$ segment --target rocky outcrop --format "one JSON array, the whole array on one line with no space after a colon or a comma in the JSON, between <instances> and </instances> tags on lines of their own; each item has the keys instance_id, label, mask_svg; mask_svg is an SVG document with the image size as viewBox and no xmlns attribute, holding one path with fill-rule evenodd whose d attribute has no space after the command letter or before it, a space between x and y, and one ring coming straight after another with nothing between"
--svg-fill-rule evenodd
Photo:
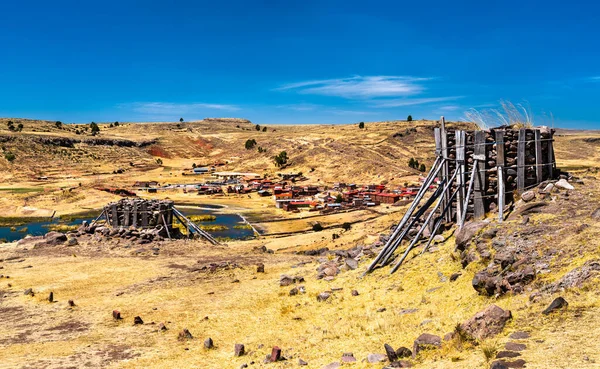
<instances>
[{"instance_id":1,"label":"rocky outcrop","mask_svg":"<svg viewBox=\"0 0 600 369\"><path fill-rule=\"evenodd\" d=\"M473 338L481 340L494 336L502 332L506 324L512 317L512 313L508 310L504 310L496 305L490 305L489 307L477 313L471 318L462 324L461 325L461 329L466 333Z\"/></svg>"}]
</instances>

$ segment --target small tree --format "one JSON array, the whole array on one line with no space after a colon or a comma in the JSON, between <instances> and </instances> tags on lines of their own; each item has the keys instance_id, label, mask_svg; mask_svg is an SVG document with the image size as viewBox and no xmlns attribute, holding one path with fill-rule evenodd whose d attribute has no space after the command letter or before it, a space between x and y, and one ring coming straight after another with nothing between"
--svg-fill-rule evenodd
<instances>
[{"instance_id":1,"label":"small tree","mask_svg":"<svg viewBox=\"0 0 600 369\"><path fill-rule=\"evenodd\" d=\"M17 129L19 132L22 131L22 130L24 127L22 123L20 123L17 125Z\"/></svg>"},{"instance_id":2,"label":"small tree","mask_svg":"<svg viewBox=\"0 0 600 369\"><path fill-rule=\"evenodd\" d=\"M182 118L181 117L179 121L182 122L185 120Z\"/></svg>"},{"instance_id":3,"label":"small tree","mask_svg":"<svg viewBox=\"0 0 600 369\"><path fill-rule=\"evenodd\" d=\"M161 158L157 158L156 161L157 164L162 165L163 163L163 162Z\"/></svg>"},{"instance_id":4,"label":"small tree","mask_svg":"<svg viewBox=\"0 0 600 369\"><path fill-rule=\"evenodd\" d=\"M425 164L420 164L419 170L422 172L425 172L426 171L426 167Z\"/></svg>"},{"instance_id":5,"label":"small tree","mask_svg":"<svg viewBox=\"0 0 600 369\"><path fill-rule=\"evenodd\" d=\"M364 129L365 125L364 122L360 122L358 126L359 128L360 129Z\"/></svg>"},{"instance_id":6,"label":"small tree","mask_svg":"<svg viewBox=\"0 0 600 369\"><path fill-rule=\"evenodd\" d=\"M409 160L408 165L409 167L414 168L415 164L415 159L411 157Z\"/></svg>"},{"instance_id":7,"label":"small tree","mask_svg":"<svg viewBox=\"0 0 600 369\"><path fill-rule=\"evenodd\" d=\"M262 130L262 132L267 132L267 127L263 127Z\"/></svg>"},{"instance_id":8,"label":"small tree","mask_svg":"<svg viewBox=\"0 0 600 369\"><path fill-rule=\"evenodd\" d=\"M319 223L314 223L312 227L313 231L318 232L322 231L323 230L323 226Z\"/></svg>"},{"instance_id":9,"label":"small tree","mask_svg":"<svg viewBox=\"0 0 600 369\"><path fill-rule=\"evenodd\" d=\"M253 149L257 143L255 139L248 139L245 143L245 148L248 150Z\"/></svg>"},{"instance_id":10,"label":"small tree","mask_svg":"<svg viewBox=\"0 0 600 369\"><path fill-rule=\"evenodd\" d=\"M9 151L4 154L6 160L8 160L10 162L14 161L16 158L15 154L13 154L13 153Z\"/></svg>"},{"instance_id":11,"label":"small tree","mask_svg":"<svg viewBox=\"0 0 600 369\"><path fill-rule=\"evenodd\" d=\"M408 115L407 120L409 122L411 122L413 119L411 115Z\"/></svg>"},{"instance_id":12,"label":"small tree","mask_svg":"<svg viewBox=\"0 0 600 369\"><path fill-rule=\"evenodd\" d=\"M255 125L255 130L258 131L262 130L261 129L260 125L258 124Z\"/></svg>"},{"instance_id":13,"label":"small tree","mask_svg":"<svg viewBox=\"0 0 600 369\"><path fill-rule=\"evenodd\" d=\"M100 131L100 129L98 125L94 122L91 122L90 127L90 129L93 135L94 135Z\"/></svg>"},{"instance_id":14,"label":"small tree","mask_svg":"<svg viewBox=\"0 0 600 369\"><path fill-rule=\"evenodd\" d=\"M193 163L192 166L192 168L196 168L197 167L196 163Z\"/></svg>"},{"instance_id":15,"label":"small tree","mask_svg":"<svg viewBox=\"0 0 600 369\"><path fill-rule=\"evenodd\" d=\"M114 124L115 127L119 126L119 122L117 121L115 121Z\"/></svg>"},{"instance_id":16,"label":"small tree","mask_svg":"<svg viewBox=\"0 0 600 369\"><path fill-rule=\"evenodd\" d=\"M276 166L279 167L280 167L286 164L288 160L287 153L284 151L282 151L274 158Z\"/></svg>"},{"instance_id":17,"label":"small tree","mask_svg":"<svg viewBox=\"0 0 600 369\"><path fill-rule=\"evenodd\" d=\"M342 203L343 201L343 196L341 194L337 194L336 199L335 197L335 202L338 203Z\"/></svg>"},{"instance_id":18,"label":"small tree","mask_svg":"<svg viewBox=\"0 0 600 369\"><path fill-rule=\"evenodd\" d=\"M351 229L351 223L347 222L346 222L342 224L342 230L343 228L346 232L347 231Z\"/></svg>"},{"instance_id":19,"label":"small tree","mask_svg":"<svg viewBox=\"0 0 600 369\"><path fill-rule=\"evenodd\" d=\"M56 121L55 124L56 128L59 128L59 130L62 126L62 122L60 121Z\"/></svg>"}]
</instances>

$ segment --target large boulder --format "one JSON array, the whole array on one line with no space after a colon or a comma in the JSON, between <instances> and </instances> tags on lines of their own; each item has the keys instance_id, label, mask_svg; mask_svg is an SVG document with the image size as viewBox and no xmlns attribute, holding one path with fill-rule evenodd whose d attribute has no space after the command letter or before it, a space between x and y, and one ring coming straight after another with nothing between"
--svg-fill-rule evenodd
<instances>
[{"instance_id":1,"label":"large boulder","mask_svg":"<svg viewBox=\"0 0 600 369\"><path fill-rule=\"evenodd\" d=\"M44 242L46 245L53 246L64 244L65 241L67 241L67 237L64 233L56 232L52 232L46 233L44 237Z\"/></svg>"},{"instance_id":2,"label":"large boulder","mask_svg":"<svg viewBox=\"0 0 600 369\"><path fill-rule=\"evenodd\" d=\"M490 223L487 221L472 221L465 224L457 233L455 237L456 248L460 250L466 249L469 244L474 237L484 228Z\"/></svg>"},{"instance_id":3,"label":"large boulder","mask_svg":"<svg viewBox=\"0 0 600 369\"><path fill-rule=\"evenodd\" d=\"M496 305L490 305L489 307L477 313L471 318L462 324L461 323L461 328L472 337L480 340L492 337L502 332L506 324L512 317L511 311L507 310L504 310Z\"/></svg>"}]
</instances>

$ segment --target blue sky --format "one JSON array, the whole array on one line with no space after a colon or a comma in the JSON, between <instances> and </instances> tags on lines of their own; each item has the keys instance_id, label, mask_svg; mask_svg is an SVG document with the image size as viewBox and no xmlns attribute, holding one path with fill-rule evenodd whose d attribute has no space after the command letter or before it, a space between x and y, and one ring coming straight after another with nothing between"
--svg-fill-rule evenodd
<instances>
[{"instance_id":1,"label":"blue sky","mask_svg":"<svg viewBox=\"0 0 600 369\"><path fill-rule=\"evenodd\" d=\"M492 109L503 99L531 107L535 123L575 128L600 128L600 32L597 22L600 6L590 1L430 1L426 2L380 1L59 1L34 1L2 1L0 11L0 116L48 119L74 122L187 120L209 117L244 117L258 123L346 123L414 117L460 119L469 108Z\"/></svg>"}]
</instances>

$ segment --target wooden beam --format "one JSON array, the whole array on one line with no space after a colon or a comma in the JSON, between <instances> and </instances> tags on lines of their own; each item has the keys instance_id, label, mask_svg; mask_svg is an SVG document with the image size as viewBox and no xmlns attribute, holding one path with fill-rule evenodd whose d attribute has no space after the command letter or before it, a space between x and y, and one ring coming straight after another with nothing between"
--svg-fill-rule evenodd
<instances>
[{"instance_id":1,"label":"wooden beam","mask_svg":"<svg viewBox=\"0 0 600 369\"><path fill-rule=\"evenodd\" d=\"M145 228L148 226L148 211L146 202L142 202L141 207L140 205L141 211L142 227Z\"/></svg>"},{"instance_id":2,"label":"wooden beam","mask_svg":"<svg viewBox=\"0 0 600 369\"><path fill-rule=\"evenodd\" d=\"M539 129L534 129L535 141L535 147L536 169L536 183L540 184L543 180L543 165L542 148L541 133Z\"/></svg>"},{"instance_id":3,"label":"wooden beam","mask_svg":"<svg viewBox=\"0 0 600 369\"><path fill-rule=\"evenodd\" d=\"M500 130L496 130L495 135L497 156L496 165L497 163L498 186L498 194L497 192L498 200L498 220L500 223L503 221L503 217L505 202L505 191L504 176L505 154L504 131Z\"/></svg>"},{"instance_id":4,"label":"wooden beam","mask_svg":"<svg viewBox=\"0 0 600 369\"><path fill-rule=\"evenodd\" d=\"M442 154L442 158L445 159L443 168L442 169L442 177L447 180L450 175L449 171L448 152L447 133L445 125L445 118L442 116L440 120L441 126L441 132ZM444 203L444 207L447 203L450 195L449 191L443 194L444 198L445 196ZM446 221L451 222L452 220L452 214L448 213L446 217Z\"/></svg>"},{"instance_id":5,"label":"wooden beam","mask_svg":"<svg viewBox=\"0 0 600 369\"><path fill-rule=\"evenodd\" d=\"M464 208L465 188L465 174L466 139L466 135L464 131L460 130L455 132L456 142L456 166L457 172L456 179L456 183L458 191L457 202L457 209L456 218L459 228L463 227L462 226L463 213L466 212L466 208Z\"/></svg>"},{"instance_id":6,"label":"wooden beam","mask_svg":"<svg viewBox=\"0 0 600 369\"><path fill-rule=\"evenodd\" d=\"M554 176L553 172L555 167L555 163L553 145L553 139L551 134L551 138L546 142L548 142L547 159L547 163L549 170L549 179L553 179L555 177Z\"/></svg>"},{"instance_id":7,"label":"wooden beam","mask_svg":"<svg viewBox=\"0 0 600 369\"><path fill-rule=\"evenodd\" d=\"M475 170L474 191L474 219L481 219L485 217L485 207L483 195L485 191L486 181L485 168L486 154L485 141L486 139L484 131L476 131L475 133L474 152L473 157L476 161L477 165L477 169Z\"/></svg>"},{"instance_id":8,"label":"wooden beam","mask_svg":"<svg viewBox=\"0 0 600 369\"><path fill-rule=\"evenodd\" d=\"M522 128L519 131L518 139L517 158L517 190L519 194L523 194L525 187L525 173L526 165L525 160L526 138L526 129Z\"/></svg>"},{"instance_id":9,"label":"wooden beam","mask_svg":"<svg viewBox=\"0 0 600 369\"><path fill-rule=\"evenodd\" d=\"M111 207L111 221L113 228L118 228L119 224L118 214L117 209L117 205L115 204L114 203Z\"/></svg>"},{"instance_id":10,"label":"wooden beam","mask_svg":"<svg viewBox=\"0 0 600 369\"><path fill-rule=\"evenodd\" d=\"M479 160L475 159L473 165L470 180L469 179L469 184L464 203L464 207L465 211L463 214L463 217L461 221L461 225L464 225L466 218L468 206L468 203L472 192L475 176L478 166L478 161Z\"/></svg>"}]
</instances>

